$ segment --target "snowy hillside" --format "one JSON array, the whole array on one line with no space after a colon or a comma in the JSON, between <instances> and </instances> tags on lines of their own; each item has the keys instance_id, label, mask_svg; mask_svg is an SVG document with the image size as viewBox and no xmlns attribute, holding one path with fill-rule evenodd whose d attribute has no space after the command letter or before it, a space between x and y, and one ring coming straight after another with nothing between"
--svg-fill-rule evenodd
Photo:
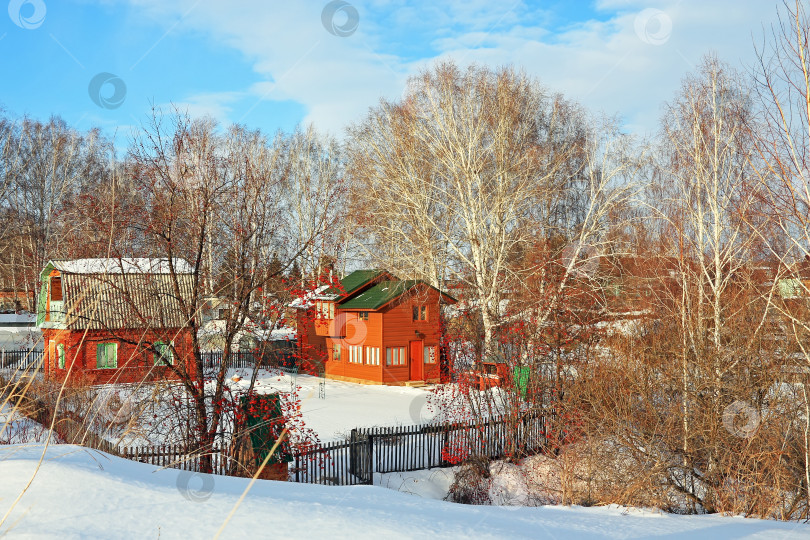
<instances>
[{"instance_id":1,"label":"snowy hillside","mask_svg":"<svg viewBox=\"0 0 810 540\"><path fill-rule=\"evenodd\" d=\"M520 508L468 506L421 498L378 487L331 487L258 481L225 529L221 538L474 538L687 538L691 540L727 538L810 538L809 525L716 516L678 516L634 509L561 507ZM162 470L77 447L59 445L48 448L38 474L0 530L11 538L213 538L248 483L245 479L203 475L173 470ZM0 446L0 514L4 514L32 476L44 447L40 446Z\"/></svg>"}]
</instances>

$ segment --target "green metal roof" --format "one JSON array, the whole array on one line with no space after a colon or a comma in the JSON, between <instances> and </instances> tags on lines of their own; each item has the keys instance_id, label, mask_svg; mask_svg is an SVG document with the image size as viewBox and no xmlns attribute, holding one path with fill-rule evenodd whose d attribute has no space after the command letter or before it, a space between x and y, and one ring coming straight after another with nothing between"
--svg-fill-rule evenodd
<instances>
[{"instance_id":1,"label":"green metal roof","mask_svg":"<svg viewBox=\"0 0 810 540\"><path fill-rule=\"evenodd\" d=\"M339 305L340 309L362 309L375 310L387 304L409 290L418 283L425 283L420 280L406 280L402 281L383 281L346 302Z\"/></svg>"},{"instance_id":2,"label":"green metal roof","mask_svg":"<svg viewBox=\"0 0 810 540\"><path fill-rule=\"evenodd\" d=\"M343 289L343 292L336 287L332 287L326 291L328 293L337 294L344 292L348 295L355 291L370 281L386 273L386 270L374 269L369 269L365 270L357 270L346 276L340 281Z\"/></svg>"}]
</instances>

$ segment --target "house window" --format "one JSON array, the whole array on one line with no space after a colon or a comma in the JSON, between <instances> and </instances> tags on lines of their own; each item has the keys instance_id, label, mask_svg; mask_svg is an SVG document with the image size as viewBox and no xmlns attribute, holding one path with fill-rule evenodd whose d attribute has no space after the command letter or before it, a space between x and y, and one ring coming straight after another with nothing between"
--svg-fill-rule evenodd
<instances>
[{"instance_id":1,"label":"house window","mask_svg":"<svg viewBox=\"0 0 810 540\"><path fill-rule=\"evenodd\" d=\"M349 348L349 362L352 363L358 363L358 364L363 362L362 346L358 346L350 345Z\"/></svg>"},{"instance_id":2,"label":"house window","mask_svg":"<svg viewBox=\"0 0 810 540\"><path fill-rule=\"evenodd\" d=\"M335 302L325 302L322 300L315 300L315 317L319 319L335 319Z\"/></svg>"},{"instance_id":3,"label":"house window","mask_svg":"<svg viewBox=\"0 0 810 540\"><path fill-rule=\"evenodd\" d=\"M436 364L436 347L431 346L427 346L423 348L423 360L425 364Z\"/></svg>"},{"instance_id":4,"label":"house window","mask_svg":"<svg viewBox=\"0 0 810 540\"><path fill-rule=\"evenodd\" d=\"M104 369L117 368L117 343L97 343L97 369Z\"/></svg>"},{"instance_id":5,"label":"house window","mask_svg":"<svg viewBox=\"0 0 810 540\"><path fill-rule=\"evenodd\" d=\"M390 348L386 348L386 366L402 366L406 365L405 347L392 347Z\"/></svg>"},{"instance_id":6,"label":"house window","mask_svg":"<svg viewBox=\"0 0 810 540\"><path fill-rule=\"evenodd\" d=\"M380 365L380 347L366 347L365 356L366 354L366 364L370 365L374 365L376 366Z\"/></svg>"},{"instance_id":7,"label":"house window","mask_svg":"<svg viewBox=\"0 0 810 540\"><path fill-rule=\"evenodd\" d=\"M334 303L325 301L317 300L315 309L316 313L316 318L325 319L334 319Z\"/></svg>"},{"instance_id":8,"label":"house window","mask_svg":"<svg viewBox=\"0 0 810 540\"><path fill-rule=\"evenodd\" d=\"M336 362L341 362L341 346L338 344L333 344L332 351L332 360Z\"/></svg>"},{"instance_id":9,"label":"house window","mask_svg":"<svg viewBox=\"0 0 810 540\"><path fill-rule=\"evenodd\" d=\"M172 346L174 344L167 344L159 341L154 344L155 352L153 356L155 366L162 365L170 365L174 364L174 356Z\"/></svg>"},{"instance_id":10,"label":"house window","mask_svg":"<svg viewBox=\"0 0 810 540\"><path fill-rule=\"evenodd\" d=\"M61 344L57 344L58 366L61 369L65 369L66 361L64 344L60 343Z\"/></svg>"},{"instance_id":11,"label":"house window","mask_svg":"<svg viewBox=\"0 0 810 540\"><path fill-rule=\"evenodd\" d=\"M427 321L427 306L421 305L423 306L413 306L413 321Z\"/></svg>"},{"instance_id":12,"label":"house window","mask_svg":"<svg viewBox=\"0 0 810 540\"><path fill-rule=\"evenodd\" d=\"M358 312L358 318L359 320L368 321L369 317L369 312L365 311L360 311L362 312Z\"/></svg>"},{"instance_id":13,"label":"house window","mask_svg":"<svg viewBox=\"0 0 810 540\"><path fill-rule=\"evenodd\" d=\"M230 309L220 309L218 310L218 314L217 316L219 320L226 320L230 318Z\"/></svg>"}]
</instances>

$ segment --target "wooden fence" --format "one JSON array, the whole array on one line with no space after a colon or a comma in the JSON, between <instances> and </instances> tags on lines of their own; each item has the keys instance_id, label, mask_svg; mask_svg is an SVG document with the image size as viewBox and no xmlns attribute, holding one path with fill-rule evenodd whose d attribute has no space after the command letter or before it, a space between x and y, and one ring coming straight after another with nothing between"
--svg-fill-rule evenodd
<instances>
[{"instance_id":1,"label":"wooden fence","mask_svg":"<svg viewBox=\"0 0 810 540\"><path fill-rule=\"evenodd\" d=\"M293 450L293 462L291 463L290 478L296 482L332 485L349 485L372 484L373 480L371 457L367 441L348 441L322 444L314 448L303 450Z\"/></svg>"},{"instance_id":2,"label":"wooden fence","mask_svg":"<svg viewBox=\"0 0 810 540\"><path fill-rule=\"evenodd\" d=\"M82 423L70 417L61 417L54 424L54 432L67 444L74 444L81 445L115 455L120 455L118 446L106 440L92 432ZM47 426L51 423L49 417L39 419L40 423Z\"/></svg>"}]
</instances>

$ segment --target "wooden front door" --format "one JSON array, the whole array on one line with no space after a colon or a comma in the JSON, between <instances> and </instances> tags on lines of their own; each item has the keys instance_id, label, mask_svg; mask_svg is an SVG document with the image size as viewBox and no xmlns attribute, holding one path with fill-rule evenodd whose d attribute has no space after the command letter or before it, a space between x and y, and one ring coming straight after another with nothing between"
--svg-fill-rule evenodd
<instances>
[{"instance_id":1,"label":"wooden front door","mask_svg":"<svg viewBox=\"0 0 810 540\"><path fill-rule=\"evenodd\" d=\"M409 379L415 381L419 381L423 380L423 342L421 341L411 341L409 349Z\"/></svg>"}]
</instances>

